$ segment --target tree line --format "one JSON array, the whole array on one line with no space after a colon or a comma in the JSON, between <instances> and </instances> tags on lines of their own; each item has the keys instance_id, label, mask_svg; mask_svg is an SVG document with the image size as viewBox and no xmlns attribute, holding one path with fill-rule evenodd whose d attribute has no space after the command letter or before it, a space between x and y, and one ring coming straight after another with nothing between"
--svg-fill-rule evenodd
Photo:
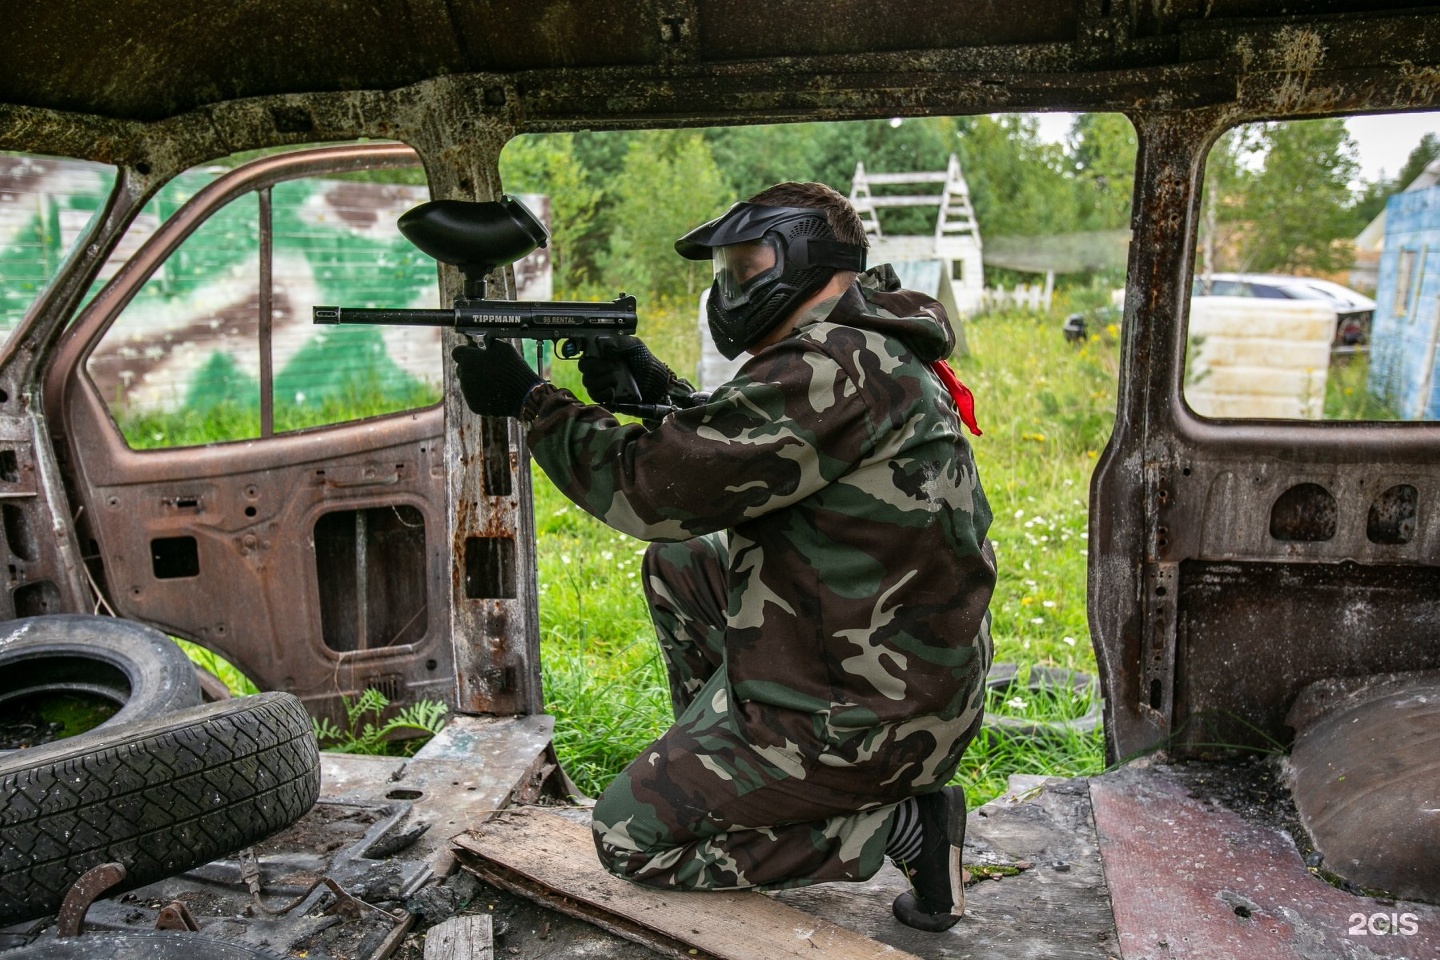
<instances>
[{"instance_id":1,"label":"tree line","mask_svg":"<svg viewBox=\"0 0 1440 960\"><path fill-rule=\"evenodd\" d=\"M848 194L857 161L873 172L943 171L952 152L959 157L983 236L1030 237L1124 228L1129 225L1137 139L1129 121L1119 114L1079 114L1062 144L1044 141L1033 114L523 136L508 144L501 158L502 181L510 192L546 193L551 198L552 259L558 296L609 296L619 289L645 296L693 297L709 280L709 266L682 260L673 251L674 239L735 203L781 180L816 180ZM1349 265L1348 241L1440 151L1436 137L1426 136L1397 177L1352 189L1358 167L1355 144L1338 119L1248 125L1228 132L1210 152L1204 187L1200 249L1215 270L1331 272ZM887 234L929 233L935 228L933 210L900 208L883 213Z\"/></svg>"}]
</instances>

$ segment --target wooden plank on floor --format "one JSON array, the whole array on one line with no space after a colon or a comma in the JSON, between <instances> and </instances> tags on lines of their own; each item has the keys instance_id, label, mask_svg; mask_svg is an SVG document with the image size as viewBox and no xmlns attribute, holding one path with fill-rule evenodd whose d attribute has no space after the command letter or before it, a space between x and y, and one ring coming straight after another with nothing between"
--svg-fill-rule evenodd
<instances>
[{"instance_id":1,"label":"wooden plank on floor","mask_svg":"<svg viewBox=\"0 0 1440 960\"><path fill-rule=\"evenodd\" d=\"M473 914L449 918L433 927L426 933L423 960L493 960L493 941L492 918L489 914Z\"/></svg>"},{"instance_id":2,"label":"wooden plank on floor","mask_svg":"<svg viewBox=\"0 0 1440 960\"><path fill-rule=\"evenodd\" d=\"M1010 793L970 812L963 860L977 881L967 889L965 914L957 925L941 933L926 933L903 926L891 917L889 903L908 886L898 870L888 864L864 883L826 884L777 892L771 896L801 910L842 923L859 932L931 960L976 960L980 958L1041 958L1045 960L1110 960L1120 953L1091 813L1087 781L1012 778Z\"/></svg>"},{"instance_id":3,"label":"wooden plank on floor","mask_svg":"<svg viewBox=\"0 0 1440 960\"><path fill-rule=\"evenodd\" d=\"M485 879L557 909L583 917L652 948L681 958L710 957L722 960L920 960L913 955L753 892L688 893L657 890L623 881L605 872L597 860L590 828L535 808L517 808L454 841L471 855L462 862Z\"/></svg>"}]
</instances>

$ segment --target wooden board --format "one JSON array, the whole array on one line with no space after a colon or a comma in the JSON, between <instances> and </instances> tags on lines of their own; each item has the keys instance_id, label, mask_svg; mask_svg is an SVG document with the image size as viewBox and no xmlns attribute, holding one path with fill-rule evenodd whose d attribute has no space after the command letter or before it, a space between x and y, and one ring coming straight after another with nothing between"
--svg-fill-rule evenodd
<instances>
[{"instance_id":1,"label":"wooden board","mask_svg":"<svg viewBox=\"0 0 1440 960\"><path fill-rule=\"evenodd\" d=\"M434 926L426 933L423 956L424 960L493 960L493 942L492 919L489 914L472 914L453 917Z\"/></svg>"},{"instance_id":2,"label":"wooden board","mask_svg":"<svg viewBox=\"0 0 1440 960\"><path fill-rule=\"evenodd\" d=\"M648 947L678 957L723 960L817 960L921 960L913 954L889 946L755 892L686 893L656 890L619 880L604 871L597 860L590 828L535 808L517 808L454 841L472 856L463 859L464 865L488 881L543 902L546 906L584 917Z\"/></svg>"},{"instance_id":3,"label":"wooden board","mask_svg":"<svg viewBox=\"0 0 1440 960\"><path fill-rule=\"evenodd\" d=\"M863 884L828 884L777 892L772 896L809 913L834 920L876 939L931 960L973 960L996 957L1036 960L1108 960L1119 956L1119 947L1090 809L1088 785L1084 779L1069 780L1011 777L1011 791L969 814L964 862L976 878L1020 870L1019 874L979 880L967 888L965 915L955 927L937 935L903 927L891 917L889 904L907 885L899 871L889 865Z\"/></svg>"}]
</instances>

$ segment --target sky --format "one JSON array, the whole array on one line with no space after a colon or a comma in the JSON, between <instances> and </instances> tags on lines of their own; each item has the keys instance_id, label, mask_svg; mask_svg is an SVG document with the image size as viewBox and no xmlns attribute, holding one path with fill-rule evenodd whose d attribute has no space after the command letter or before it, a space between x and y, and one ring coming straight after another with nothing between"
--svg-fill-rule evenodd
<instances>
[{"instance_id":1,"label":"sky","mask_svg":"<svg viewBox=\"0 0 1440 960\"><path fill-rule=\"evenodd\" d=\"M1413 114L1397 114L1347 118L1346 127L1357 144L1362 178L1374 182L1380 175L1393 176L1403 166L1410 152L1427 132L1440 134L1440 112ZM1038 114L1041 138L1053 142L1063 141L1070 130L1074 114Z\"/></svg>"}]
</instances>

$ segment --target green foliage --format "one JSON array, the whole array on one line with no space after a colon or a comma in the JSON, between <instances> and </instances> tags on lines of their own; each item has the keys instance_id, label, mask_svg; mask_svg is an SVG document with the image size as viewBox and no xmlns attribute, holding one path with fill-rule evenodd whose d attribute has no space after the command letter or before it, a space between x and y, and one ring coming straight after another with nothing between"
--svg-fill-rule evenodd
<instances>
[{"instance_id":1,"label":"green foliage","mask_svg":"<svg viewBox=\"0 0 1440 960\"><path fill-rule=\"evenodd\" d=\"M992 688L987 691L986 714L990 717L1002 717L1013 720L1059 724L1063 722L1080 720L1097 706L1097 688L1038 681L1033 669L1019 674L1009 686Z\"/></svg>"},{"instance_id":2,"label":"green foliage","mask_svg":"<svg viewBox=\"0 0 1440 960\"><path fill-rule=\"evenodd\" d=\"M1200 270L1299 273L1327 273L1347 268L1354 258L1350 240L1383 206L1395 184L1371 184L1354 193L1351 186L1358 173L1357 147L1340 119L1251 124L1233 129L1220 138L1207 157L1199 244Z\"/></svg>"},{"instance_id":3,"label":"green foliage","mask_svg":"<svg viewBox=\"0 0 1440 960\"><path fill-rule=\"evenodd\" d=\"M188 407L173 411L112 411L119 429L132 449L161 449L257 438L260 434L258 403L253 404L220 403L203 408Z\"/></svg>"},{"instance_id":4,"label":"green foliage","mask_svg":"<svg viewBox=\"0 0 1440 960\"><path fill-rule=\"evenodd\" d=\"M1390 195L1402 191L1420 175L1430 163L1440 156L1440 137L1433 133L1425 133L1418 144L1412 149L1400 171L1392 178L1381 177L1378 181L1365 183L1355 202L1355 220L1358 225L1357 232L1382 212Z\"/></svg>"},{"instance_id":5,"label":"green foliage","mask_svg":"<svg viewBox=\"0 0 1440 960\"><path fill-rule=\"evenodd\" d=\"M354 701L347 697L342 700L346 716L346 729L342 730L328 718L312 719L312 727L322 749L331 752L356 754L410 756L427 740L443 728L448 710L445 704L437 701L422 700L405 707L388 720L382 716L390 705L388 698L373 688L368 688Z\"/></svg>"},{"instance_id":6,"label":"green foliage","mask_svg":"<svg viewBox=\"0 0 1440 960\"><path fill-rule=\"evenodd\" d=\"M1405 163L1393 179L1397 189L1402 190L1417 178L1440 154L1440 136L1432 132L1424 134L1421 140L1410 152Z\"/></svg>"},{"instance_id":7,"label":"green foliage","mask_svg":"<svg viewBox=\"0 0 1440 960\"><path fill-rule=\"evenodd\" d=\"M245 401L227 398L215 403L187 405L178 410L152 411L111 410L118 427L131 449L162 449L258 438L260 434L258 391ZM375 378L362 378L337 385L336 391L307 403L281 402L278 396L274 414L276 432L288 432L425 407L440 400L439 386L414 381L388 390Z\"/></svg>"},{"instance_id":8,"label":"green foliage","mask_svg":"<svg viewBox=\"0 0 1440 960\"><path fill-rule=\"evenodd\" d=\"M993 117L976 117L958 139L959 154L982 235L1023 236L1070 232L1080 228L1080 202L1069 175L1071 166L1059 145L1041 142L1035 118L1021 115L1001 115Z\"/></svg>"},{"instance_id":9,"label":"green foliage","mask_svg":"<svg viewBox=\"0 0 1440 960\"><path fill-rule=\"evenodd\" d=\"M659 295L682 296L693 299L710 280L711 264L682 259L674 250L675 239L702 222L722 213L732 199L703 135L689 131L660 131L638 135L631 141L623 163L611 189L612 202L605 219L609 230L608 246L599 264L600 272L609 285L631 292L644 291Z\"/></svg>"},{"instance_id":10,"label":"green foliage","mask_svg":"<svg viewBox=\"0 0 1440 960\"><path fill-rule=\"evenodd\" d=\"M242 672L230 662L218 654L198 644L176 637L171 637L193 663L219 679L234 696L252 695L260 692L253 682Z\"/></svg>"},{"instance_id":11,"label":"green foliage","mask_svg":"<svg viewBox=\"0 0 1440 960\"><path fill-rule=\"evenodd\" d=\"M1399 420L1397 413L1380 398L1369 392L1367 385L1369 354L1359 353L1332 357L1328 372L1322 419L1346 421Z\"/></svg>"},{"instance_id":12,"label":"green foliage","mask_svg":"<svg viewBox=\"0 0 1440 960\"><path fill-rule=\"evenodd\" d=\"M1086 230L1118 229L1129 226L1133 194L1137 139L1132 123L1121 114L1079 114L1073 124L1069 140L1069 149L1074 170L1080 222L1078 228Z\"/></svg>"},{"instance_id":13,"label":"green foliage","mask_svg":"<svg viewBox=\"0 0 1440 960\"><path fill-rule=\"evenodd\" d=\"M1356 148L1340 118L1257 125L1254 151L1263 153L1263 167L1246 181L1243 209L1251 228L1242 262L1242 269L1263 272L1330 271L1350 266L1354 254L1345 242L1356 232L1349 185L1358 171Z\"/></svg>"},{"instance_id":14,"label":"green foliage","mask_svg":"<svg viewBox=\"0 0 1440 960\"><path fill-rule=\"evenodd\" d=\"M582 254L586 237L592 228L604 192L592 182L576 152L574 135L522 136L507 144L500 158L501 180L511 192L543 193L550 197L551 263L554 288L558 290L572 290L584 282L584 262Z\"/></svg>"},{"instance_id":15,"label":"green foliage","mask_svg":"<svg viewBox=\"0 0 1440 960\"><path fill-rule=\"evenodd\" d=\"M848 194L857 162L874 172L944 171L951 153L959 154L983 235L1030 236L1128 226L1135 156L1135 133L1121 115L1086 115L1077 120L1069 146L1041 142L1034 117L1001 114L994 117L932 118L711 128L698 131L607 132L525 137L509 144L502 159L502 179L508 190L545 192L551 196L556 234L551 253L561 266L555 283L567 295L601 296L622 288L644 300L657 295L692 298L709 279L706 267L681 261L673 251L673 240L735 202L783 180L820 181ZM883 228L890 234L928 234L934 227L933 209L903 208L885 211ZM877 192L926 190L912 186L878 187Z\"/></svg>"}]
</instances>

